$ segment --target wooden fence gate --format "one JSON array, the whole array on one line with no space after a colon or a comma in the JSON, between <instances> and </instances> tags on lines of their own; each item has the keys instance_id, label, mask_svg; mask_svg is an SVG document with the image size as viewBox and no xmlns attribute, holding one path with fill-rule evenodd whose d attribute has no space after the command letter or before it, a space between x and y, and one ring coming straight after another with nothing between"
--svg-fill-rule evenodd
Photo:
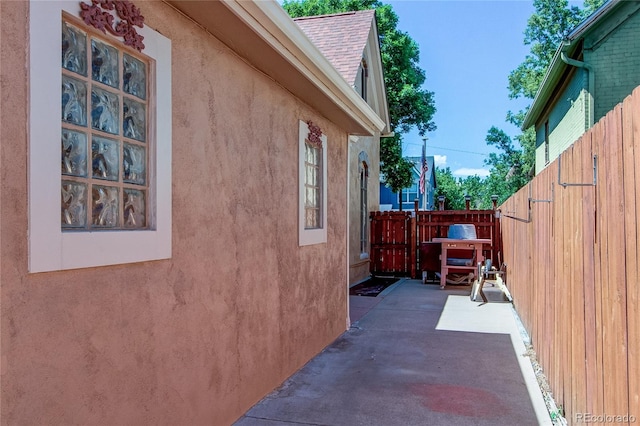
<instances>
[{"instance_id":1,"label":"wooden fence gate","mask_svg":"<svg viewBox=\"0 0 640 426\"><path fill-rule=\"evenodd\" d=\"M389 212L374 212L370 213L371 227L371 272L375 275L387 275L410 276L415 242L415 238L411 224L411 212L404 211L398 212L393 211Z\"/></svg>"}]
</instances>

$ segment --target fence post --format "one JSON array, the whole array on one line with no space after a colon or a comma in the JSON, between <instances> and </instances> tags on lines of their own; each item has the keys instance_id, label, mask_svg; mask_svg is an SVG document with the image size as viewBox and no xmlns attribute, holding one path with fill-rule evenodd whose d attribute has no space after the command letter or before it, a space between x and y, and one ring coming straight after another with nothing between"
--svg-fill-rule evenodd
<instances>
[{"instance_id":1,"label":"fence post","mask_svg":"<svg viewBox=\"0 0 640 426\"><path fill-rule=\"evenodd\" d=\"M444 211L444 205L445 197L441 195L438 198L439 211Z\"/></svg>"},{"instance_id":2,"label":"fence post","mask_svg":"<svg viewBox=\"0 0 640 426\"><path fill-rule=\"evenodd\" d=\"M411 278L415 279L416 277L417 249L416 251L417 246L416 229L417 215L409 215L408 232L410 233L409 244L409 254L410 270ZM416 202L416 208L417 206L417 200Z\"/></svg>"},{"instance_id":3,"label":"fence post","mask_svg":"<svg viewBox=\"0 0 640 426\"><path fill-rule=\"evenodd\" d=\"M502 245L499 215L497 209L497 205L498 195L491 195L492 208L494 213L493 215L492 238L492 260L499 269L502 265L499 263L504 259L504 255L502 252Z\"/></svg>"},{"instance_id":4,"label":"fence post","mask_svg":"<svg viewBox=\"0 0 640 426\"><path fill-rule=\"evenodd\" d=\"M471 198L470 195L465 195L465 208L466 210L470 210L470 202Z\"/></svg>"},{"instance_id":5,"label":"fence post","mask_svg":"<svg viewBox=\"0 0 640 426\"><path fill-rule=\"evenodd\" d=\"M497 210L497 205L498 195L492 195L491 198L492 204L492 208L494 211Z\"/></svg>"},{"instance_id":6,"label":"fence post","mask_svg":"<svg viewBox=\"0 0 640 426\"><path fill-rule=\"evenodd\" d=\"M415 214L413 216L411 224L412 234L411 245L410 249L413 256L411 260L411 277L415 279L420 272L417 267L417 264L419 260L419 255L418 251L419 241L418 218L419 212L419 199L415 199L414 210Z\"/></svg>"}]
</instances>

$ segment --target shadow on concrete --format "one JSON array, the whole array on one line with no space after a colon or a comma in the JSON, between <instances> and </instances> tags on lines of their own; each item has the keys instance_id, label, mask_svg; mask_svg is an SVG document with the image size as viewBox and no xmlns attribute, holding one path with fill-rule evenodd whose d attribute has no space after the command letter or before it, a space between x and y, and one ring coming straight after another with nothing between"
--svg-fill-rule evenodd
<instances>
[{"instance_id":1,"label":"shadow on concrete","mask_svg":"<svg viewBox=\"0 0 640 426\"><path fill-rule=\"evenodd\" d=\"M448 287L441 291L437 285L426 285L416 280L403 280L374 298L350 296L352 327L239 419L236 425L451 425L528 425L551 424L540 395L535 394L535 386L528 383L533 373L522 375L528 359L521 360L524 349L517 346L518 332L510 303L488 303L483 306L469 299L469 287Z\"/></svg>"}]
</instances>

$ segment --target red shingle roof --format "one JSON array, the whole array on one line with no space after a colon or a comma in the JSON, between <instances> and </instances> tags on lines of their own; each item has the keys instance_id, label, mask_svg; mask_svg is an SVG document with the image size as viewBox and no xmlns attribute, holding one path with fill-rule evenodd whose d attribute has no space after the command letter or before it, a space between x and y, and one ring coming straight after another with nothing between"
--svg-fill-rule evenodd
<instances>
[{"instance_id":1,"label":"red shingle roof","mask_svg":"<svg viewBox=\"0 0 640 426\"><path fill-rule=\"evenodd\" d=\"M318 48L321 52L351 85L355 84L355 80L361 63L363 54L375 15L375 10L367 10L363 11L349 12L337 14L297 18L293 20Z\"/></svg>"}]
</instances>

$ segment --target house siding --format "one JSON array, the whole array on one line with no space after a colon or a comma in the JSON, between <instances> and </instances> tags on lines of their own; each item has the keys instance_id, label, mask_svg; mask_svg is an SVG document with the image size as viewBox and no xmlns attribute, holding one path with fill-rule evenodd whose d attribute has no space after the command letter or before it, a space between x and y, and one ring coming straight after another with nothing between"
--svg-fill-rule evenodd
<instances>
[{"instance_id":1,"label":"house siding","mask_svg":"<svg viewBox=\"0 0 640 426\"><path fill-rule=\"evenodd\" d=\"M421 162L421 157L407 157L406 159L414 163L414 166L412 170L413 180L412 186L403 190L403 195L406 195L408 189L412 192L417 195L419 209L423 209L423 203L426 204L426 210L435 210L439 207L436 205L435 194L436 185L435 178L435 165L433 157L427 156L428 171L426 177L425 185L426 193L422 195L419 191L419 185ZM379 185L380 201L380 205L386 210L398 210L400 206L399 203L399 194L393 191L381 181ZM401 204L403 210L414 210L415 206L415 199Z\"/></svg>"},{"instance_id":2,"label":"house siding","mask_svg":"<svg viewBox=\"0 0 640 426\"><path fill-rule=\"evenodd\" d=\"M2 185L0 195L0 273L2 309L2 424L30 424L179 425L230 424L346 329L347 317L346 176L347 134L246 62L196 24L163 2L139 2L146 24L172 40L173 146L172 150L173 200L172 258L168 260L36 274L27 273L28 105L28 2L1 2L1 67L3 95L0 108ZM297 230L297 161L298 122L301 118L318 124L328 139L328 243L299 248Z\"/></svg>"},{"instance_id":3,"label":"house siding","mask_svg":"<svg viewBox=\"0 0 640 426\"><path fill-rule=\"evenodd\" d=\"M536 174L546 167L545 158L545 121L549 121L549 162L551 162L573 143L588 127L589 106L588 99L588 94L586 90L588 75L583 69L577 69L572 75L569 83L559 96L557 101L545 119L540 122L536 128Z\"/></svg>"},{"instance_id":4,"label":"house siding","mask_svg":"<svg viewBox=\"0 0 640 426\"><path fill-rule=\"evenodd\" d=\"M585 39L584 60L594 68L595 76L595 101L594 118L595 123L633 91L636 86L640 85L640 15L637 2L630 2L625 5L612 17L590 33ZM630 13L632 14L621 25L615 26Z\"/></svg>"}]
</instances>

